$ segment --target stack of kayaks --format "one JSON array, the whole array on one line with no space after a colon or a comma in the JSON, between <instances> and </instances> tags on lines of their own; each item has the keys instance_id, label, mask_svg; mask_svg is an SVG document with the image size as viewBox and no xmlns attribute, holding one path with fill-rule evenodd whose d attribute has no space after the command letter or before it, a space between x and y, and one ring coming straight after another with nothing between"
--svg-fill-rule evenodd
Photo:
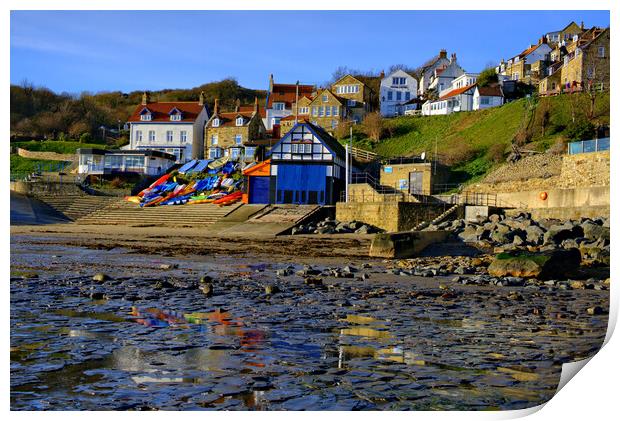
<instances>
[{"instance_id":1,"label":"stack of kayaks","mask_svg":"<svg viewBox=\"0 0 620 421\"><path fill-rule=\"evenodd\" d=\"M140 207L169 206L188 204L212 203L224 206L240 201L242 197L243 180L236 175L240 170L241 165L225 157L214 160L193 160L180 167L176 173L165 174L135 196L128 196L124 199L129 202L139 204Z\"/></svg>"}]
</instances>

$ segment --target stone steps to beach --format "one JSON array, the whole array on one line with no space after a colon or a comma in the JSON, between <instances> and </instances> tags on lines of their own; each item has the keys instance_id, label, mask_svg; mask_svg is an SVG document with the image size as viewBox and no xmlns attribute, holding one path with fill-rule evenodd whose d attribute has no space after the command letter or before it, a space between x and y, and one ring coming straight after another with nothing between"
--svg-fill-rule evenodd
<instances>
[{"instance_id":1,"label":"stone steps to beach","mask_svg":"<svg viewBox=\"0 0 620 421\"><path fill-rule=\"evenodd\" d=\"M98 196L84 195L37 195L37 198L45 203L55 210L63 214L70 219L74 221L95 212L100 209L104 208L110 204L120 199L116 197Z\"/></svg>"},{"instance_id":2,"label":"stone steps to beach","mask_svg":"<svg viewBox=\"0 0 620 421\"><path fill-rule=\"evenodd\" d=\"M77 220L77 224L90 225L144 225L167 226L184 226L188 225L201 226L213 224L243 205L239 203L227 206L220 206L212 204L180 205L168 205L143 208L134 203L122 200L118 200L105 207Z\"/></svg>"}]
</instances>

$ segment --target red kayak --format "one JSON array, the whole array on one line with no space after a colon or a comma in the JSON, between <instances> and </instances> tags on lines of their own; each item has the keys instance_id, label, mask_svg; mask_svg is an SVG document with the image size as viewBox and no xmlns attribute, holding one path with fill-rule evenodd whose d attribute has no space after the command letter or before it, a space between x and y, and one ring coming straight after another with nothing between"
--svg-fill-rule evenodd
<instances>
[{"instance_id":1,"label":"red kayak","mask_svg":"<svg viewBox=\"0 0 620 421\"><path fill-rule=\"evenodd\" d=\"M138 194L140 197L144 195L144 191L152 188L162 184L166 182L170 176L170 173L166 174L165 174L159 178L154 182L146 189L145 189L139 193Z\"/></svg>"},{"instance_id":2,"label":"red kayak","mask_svg":"<svg viewBox=\"0 0 620 421\"><path fill-rule=\"evenodd\" d=\"M217 204L226 202L239 198L241 198L242 194L241 190L230 194L222 197L212 202L213 204Z\"/></svg>"}]
</instances>

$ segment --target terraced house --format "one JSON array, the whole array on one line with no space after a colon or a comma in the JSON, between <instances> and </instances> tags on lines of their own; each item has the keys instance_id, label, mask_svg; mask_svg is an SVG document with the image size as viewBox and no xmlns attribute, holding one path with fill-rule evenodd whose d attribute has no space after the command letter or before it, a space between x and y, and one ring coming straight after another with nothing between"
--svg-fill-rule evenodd
<instances>
[{"instance_id":1,"label":"terraced house","mask_svg":"<svg viewBox=\"0 0 620 421\"><path fill-rule=\"evenodd\" d=\"M325 129L325 130L333 132L337 125L347 117L348 110L347 105L348 100L342 97L336 95L328 89L322 89L309 104L310 113L309 118L312 123Z\"/></svg>"},{"instance_id":2,"label":"terraced house","mask_svg":"<svg viewBox=\"0 0 620 421\"><path fill-rule=\"evenodd\" d=\"M130 128L130 142L127 149L157 151L176 156L177 162L183 163L194 158L202 159L204 150L203 137L203 130L205 123L208 119L208 113L203 92L197 102L151 102L146 91L143 95L141 104L137 106L128 120Z\"/></svg>"},{"instance_id":3,"label":"terraced house","mask_svg":"<svg viewBox=\"0 0 620 421\"><path fill-rule=\"evenodd\" d=\"M431 79L436 69L447 66L449 64L449 60L447 57L447 51L443 48L439 53L439 54L426 62L422 67L420 79L418 88L418 92L419 96L426 96Z\"/></svg>"},{"instance_id":4,"label":"terraced house","mask_svg":"<svg viewBox=\"0 0 620 421\"><path fill-rule=\"evenodd\" d=\"M258 99L256 97L254 107L242 107L237 103L234 112L220 112L219 107L219 102L216 98L212 117L206 123L204 130L205 146L205 156L211 159L227 156L233 159L252 160L257 146L263 143L267 134L259 110Z\"/></svg>"},{"instance_id":5,"label":"terraced house","mask_svg":"<svg viewBox=\"0 0 620 421\"><path fill-rule=\"evenodd\" d=\"M284 84L275 84L272 73L269 79L269 88L266 101L265 111L265 116L263 121L264 125L267 130L273 130L273 125L279 125L282 118L289 116L293 114L293 108L296 100L304 96L311 96L315 90L314 86L310 85Z\"/></svg>"},{"instance_id":6,"label":"terraced house","mask_svg":"<svg viewBox=\"0 0 620 421\"><path fill-rule=\"evenodd\" d=\"M538 86L539 82L545 76L546 65L549 60L552 49L547 42L547 38L544 36L539 39L537 44L532 44L520 53L506 61L502 60L496 68L497 75L507 76L513 80Z\"/></svg>"},{"instance_id":7,"label":"terraced house","mask_svg":"<svg viewBox=\"0 0 620 421\"><path fill-rule=\"evenodd\" d=\"M297 122L305 121L308 122L310 117L310 105L313 101L313 97L309 96L304 96L297 99L297 104L293 103L292 106L292 114L288 116L284 117L280 119L280 138L287 134Z\"/></svg>"}]
</instances>

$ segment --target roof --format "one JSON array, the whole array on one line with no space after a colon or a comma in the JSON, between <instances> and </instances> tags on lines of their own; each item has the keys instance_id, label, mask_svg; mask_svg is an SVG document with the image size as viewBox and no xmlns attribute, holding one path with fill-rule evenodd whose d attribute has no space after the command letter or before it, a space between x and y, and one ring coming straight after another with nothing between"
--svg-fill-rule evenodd
<instances>
[{"instance_id":1,"label":"roof","mask_svg":"<svg viewBox=\"0 0 620 421\"><path fill-rule=\"evenodd\" d=\"M251 175L254 173L259 172L263 172L267 168L267 172L270 167L270 159L268 159L253 166L243 171L243 175Z\"/></svg>"},{"instance_id":2,"label":"roof","mask_svg":"<svg viewBox=\"0 0 620 421\"><path fill-rule=\"evenodd\" d=\"M100 149L96 148L78 148L76 151L77 154L89 155L137 155L163 158L175 161L177 156L170 154L156 150L129 150L131 149L123 150Z\"/></svg>"},{"instance_id":3,"label":"roof","mask_svg":"<svg viewBox=\"0 0 620 421\"><path fill-rule=\"evenodd\" d=\"M296 99L296 95L297 91L300 99L303 96L311 95L315 88L311 85L282 84L273 84L273 89L268 95L266 108L272 108L274 102L284 102L286 107L290 108ZM299 86L298 92L297 90L297 86Z\"/></svg>"},{"instance_id":4,"label":"roof","mask_svg":"<svg viewBox=\"0 0 620 421\"><path fill-rule=\"evenodd\" d=\"M295 120L296 117L293 113L292 115L287 116L280 119L280 121L286 121ZM308 119L307 114L302 114L297 117L297 119L301 121L301 120L308 121Z\"/></svg>"},{"instance_id":5,"label":"roof","mask_svg":"<svg viewBox=\"0 0 620 421\"><path fill-rule=\"evenodd\" d=\"M488 96L503 97L503 94L501 88L498 84L493 84L495 85L483 86L485 87L477 86L477 88L480 96Z\"/></svg>"},{"instance_id":6,"label":"roof","mask_svg":"<svg viewBox=\"0 0 620 421\"><path fill-rule=\"evenodd\" d=\"M254 109L254 105L242 105L238 108L240 112L248 112L253 113ZM266 116L266 110L262 107L259 106L259 114L261 118L265 118Z\"/></svg>"},{"instance_id":7,"label":"roof","mask_svg":"<svg viewBox=\"0 0 620 421\"><path fill-rule=\"evenodd\" d=\"M454 89L439 98L439 100L443 100L452 97L459 95L473 88L477 84L470 84L472 85L468 85L461 88Z\"/></svg>"},{"instance_id":8,"label":"roof","mask_svg":"<svg viewBox=\"0 0 620 421\"><path fill-rule=\"evenodd\" d=\"M226 112L215 114L213 116L209 122L209 127L214 127L210 123L215 117L219 118L220 122L219 126L215 127L216 128L221 127L225 127L236 126L236 121L237 117L241 116L245 118L244 126L248 124L253 116L254 112L253 110L250 112L246 111L230 112Z\"/></svg>"},{"instance_id":9,"label":"roof","mask_svg":"<svg viewBox=\"0 0 620 421\"><path fill-rule=\"evenodd\" d=\"M150 102L145 105L140 104L135 108L128 120L128 122L144 122L139 118L145 108L151 112L152 118L148 122L157 122L180 123L194 122L200 113L205 107L197 102ZM170 121L170 112L175 108L182 112L183 117L181 121Z\"/></svg>"},{"instance_id":10,"label":"roof","mask_svg":"<svg viewBox=\"0 0 620 421\"><path fill-rule=\"evenodd\" d=\"M346 152L343 146L334 138L321 127L306 121L298 123L279 140L278 143L283 142L286 137L295 130L298 126L302 125L307 127L328 149L338 157L344 160ZM271 151L268 153L271 154Z\"/></svg>"}]
</instances>

